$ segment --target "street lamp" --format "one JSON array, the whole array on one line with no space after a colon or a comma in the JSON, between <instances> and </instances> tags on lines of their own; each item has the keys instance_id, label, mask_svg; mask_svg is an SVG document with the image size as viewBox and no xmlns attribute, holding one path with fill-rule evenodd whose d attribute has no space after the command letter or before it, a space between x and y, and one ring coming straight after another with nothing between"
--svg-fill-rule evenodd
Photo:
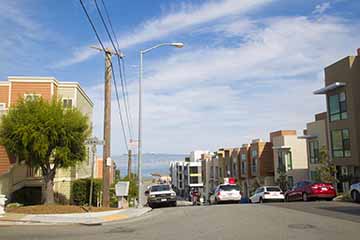
<instances>
[{"instance_id":1,"label":"street lamp","mask_svg":"<svg viewBox=\"0 0 360 240\"><path fill-rule=\"evenodd\" d=\"M139 117L138 122L139 120L138 135L138 179L139 183L138 188L138 208L142 208L142 176L141 172L142 172L141 168L142 152L141 154L142 141L141 137L142 131L142 89L143 67L143 55L148 52L149 52L154 49L165 46L170 46L178 48L183 48L184 44L180 42L174 42L170 43L163 43L159 44L147 49L143 50L140 51L140 61L139 82Z\"/></svg>"}]
</instances>

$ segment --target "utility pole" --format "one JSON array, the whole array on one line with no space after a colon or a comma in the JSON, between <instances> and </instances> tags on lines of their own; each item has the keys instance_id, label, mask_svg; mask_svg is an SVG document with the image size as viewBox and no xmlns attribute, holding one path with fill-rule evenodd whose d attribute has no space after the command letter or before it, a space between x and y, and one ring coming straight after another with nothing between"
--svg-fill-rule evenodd
<instances>
[{"instance_id":1,"label":"utility pole","mask_svg":"<svg viewBox=\"0 0 360 240\"><path fill-rule=\"evenodd\" d=\"M128 178L130 182L131 179L131 172L132 158L132 153L130 149L128 151Z\"/></svg>"},{"instance_id":2,"label":"utility pole","mask_svg":"<svg viewBox=\"0 0 360 240\"><path fill-rule=\"evenodd\" d=\"M112 70L112 66L111 55L118 55L119 57L123 57L123 55L117 51L114 51L108 48L104 49L97 47L92 46L92 48L96 49L100 51L105 51L105 93L104 116L104 135L103 158L103 189L102 187L103 193L103 207L109 207L110 199L109 193L110 183L109 172L111 165L111 157L110 159L111 154L110 147L111 125L111 88Z\"/></svg>"}]
</instances>

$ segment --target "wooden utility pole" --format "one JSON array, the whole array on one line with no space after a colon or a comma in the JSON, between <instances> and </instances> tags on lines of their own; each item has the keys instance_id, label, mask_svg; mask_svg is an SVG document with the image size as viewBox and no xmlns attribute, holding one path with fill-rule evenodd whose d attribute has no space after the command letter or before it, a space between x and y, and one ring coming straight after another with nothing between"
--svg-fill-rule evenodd
<instances>
[{"instance_id":1,"label":"wooden utility pole","mask_svg":"<svg viewBox=\"0 0 360 240\"><path fill-rule=\"evenodd\" d=\"M131 167L132 163L132 153L130 149L128 151L128 178L130 182L131 178L131 169L132 165Z\"/></svg>"},{"instance_id":2,"label":"wooden utility pole","mask_svg":"<svg viewBox=\"0 0 360 240\"><path fill-rule=\"evenodd\" d=\"M109 207L110 199L109 191L110 185L110 175L109 171L111 167L111 154L110 147L111 141L110 143L111 129L111 88L112 70L112 66L111 55L117 55L123 57L119 52L116 52L106 47L105 52L105 93L104 116L104 135L103 158L103 188L102 186L103 194L103 207ZM96 47L91 47L100 51L104 51L104 49Z\"/></svg>"},{"instance_id":3,"label":"wooden utility pole","mask_svg":"<svg viewBox=\"0 0 360 240\"><path fill-rule=\"evenodd\" d=\"M110 152L110 148L111 126L111 82L112 74L111 67L112 69L111 57L111 53L109 49L106 49L105 56L105 93L104 116L104 139L105 143L103 149L103 207L109 207L110 198L109 193L110 182L109 176L109 172L111 164L111 158L109 165Z\"/></svg>"}]
</instances>

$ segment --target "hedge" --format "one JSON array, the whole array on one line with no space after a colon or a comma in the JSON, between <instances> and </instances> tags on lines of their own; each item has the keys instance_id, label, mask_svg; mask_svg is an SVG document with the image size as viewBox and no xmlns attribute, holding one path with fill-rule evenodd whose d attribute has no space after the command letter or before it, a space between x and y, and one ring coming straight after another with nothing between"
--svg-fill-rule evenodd
<instances>
[{"instance_id":1,"label":"hedge","mask_svg":"<svg viewBox=\"0 0 360 240\"><path fill-rule=\"evenodd\" d=\"M81 179L75 180L72 184L71 198L73 203L73 204L80 205L89 205L89 201L90 185L91 181L90 177L85 179ZM93 206L97 206L98 204L98 200L99 200L98 196L100 196L102 188L102 179L94 179L93 184L92 207Z\"/></svg>"}]
</instances>

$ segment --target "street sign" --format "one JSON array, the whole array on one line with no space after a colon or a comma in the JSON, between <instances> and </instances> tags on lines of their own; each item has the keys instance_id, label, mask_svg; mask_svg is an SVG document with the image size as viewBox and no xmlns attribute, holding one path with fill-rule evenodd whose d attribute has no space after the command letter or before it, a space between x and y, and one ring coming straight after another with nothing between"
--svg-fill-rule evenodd
<instances>
[{"instance_id":1,"label":"street sign","mask_svg":"<svg viewBox=\"0 0 360 240\"><path fill-rule=\"evenodd\" d=\"M127 196L128 196L129 188L129 181L122 181L118 182L115 186L115 190L116 196L120 197Z\"/></svg>"},{"instance_id":2,"label":"street sign","mask_svg":"<svg viewBox=\"0 0 360 240\"><path fill-rule=\"evenodd\" d=\"M106 164L109 168L112 164L112 160L111 157L108 157L106 160Z\"/></svg>"},{"instance_id":3,"label":"street sign","mask_svg":"<svg viewBox=\"0 0 360 240\"><path fill-rule=\"evenodd\" d=\"M92 137L94 138L90 138L85 141L85 144L88 145L104 145L104 141L102 140L100 140L96 137Z\"/></svg>"}]
</instances>

